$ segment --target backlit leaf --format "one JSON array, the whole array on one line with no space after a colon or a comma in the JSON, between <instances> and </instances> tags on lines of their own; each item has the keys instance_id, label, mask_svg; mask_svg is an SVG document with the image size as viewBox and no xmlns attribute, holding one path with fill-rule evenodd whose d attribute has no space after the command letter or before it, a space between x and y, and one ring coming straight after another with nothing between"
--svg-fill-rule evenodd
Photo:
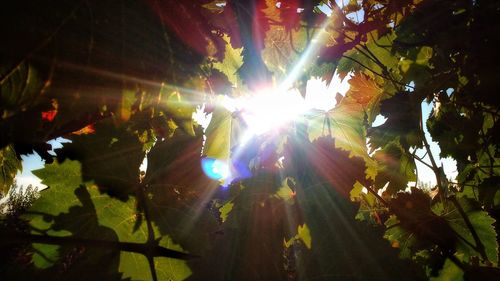
<instances>
[{"instance_id":1,"label":"backlit leaf","mask_svg":"<svg viewBox=\"0 0 500 281\"><path fill-rule=\"evenodd\" d=\"M482 243L484 246L485 252L489 261L494 263L498 263L498 248L497 235L494 227L495 219L481 209L477 203L470 199L466 198L458 198L457 201L459 205L463 210ZM466 223L465 219L461 215L458 207L448 200L443 203L438 203L433 210L447 220L450 225L456 232L458 234L473 245L476 244L472 234ZM473 249L468 244L461 240L458 240L458 247L457 251L463 254L466 261L469 261L471 257L479 257L480 253Z\"/></svg>"},{"instance_id":2,"label":"backlit leaf","mask_svg":"<svg viewBox=\"0 0 500 281\"><path fill-rule=\"evenodd\" d=\"M232 114L227 110L223 108L216 108L213 112L212 118L210 123L206 130L205 134L207 138L204 147L203 154L208 157L225 161L229 159L230 155L231 145L231 132L233 120Z\"/></svg>"},{"instance_id":3,"label":"backlit leaf","mask_svg":"<svg viewBox=\"0 0 500 281\"><path fill-rule=\"evenodd\" d=\"M219 208L220 214L220 215L222 222L225 222L234 205L232 202L227 202Z\"/></svg>"},{"instance_id":4,"label":"backlit leaf","mask_svg":"<svg viewBox=\"0 0 500 281\"><path fill-rule=\"evenodd\" d=\"M297 229L298 234L297 234L299 239L305 244L308 249L311 249L311 242L312 244L311 238L310 231L307 225L308 224L298 225L298 231Z\"/></svg>"},{"instance_id":5,"label":"backlit leaf","mask_svg":"<svg viewBox=\"0 0 500 281\"><path fill-rule=\"evenodd\" d=\"M31 208L28 216L31 226L35 228L31 233L40 234L46 231L48 235L64 237L70 235L74 237L107 241L143 243L147 240L147 233L146 224L142 224L137 231L132 231L138 215L135 200L123 202L100 193L96 187L90 182L82 182L81 165L78 161L67 160L62 163L55 163L35 172L50 189L42 192L41 196ZM80 256L63 275L81 280L87 276L98 276L108 279L119 271L122 278L130 278L134 280L151 280L147 258L139 254L127 252L119 252L100 247L96 248L90 247L84 247ZM164 280L182 280L190 275L190 271L185 262L166 258L155 258L158 278ZM55 247L39 244L35 246L39 252L32 257L37 265L48 266L57 264L60 259L64 259L73 248L66 246ZM163 236L160 241L160 245L171 249L182 250L179 246L174 244L168 236ZM101 266L99 272L89 271L88 267L98 262Z\"/></svg>"},{"instance_id":6,"label":"backlit leaf","mask_svg":"<svg viewBox=\"0 0 500 281\"><path fill-rule=\"evenodd\" d=\"M225 34L223 38L226 43L224 58L222 62L217 62L213 63L213 67L226 75L229 81L235 86L239 85L239 79L237 73L238 69L242 66L243 62L242 53L243 48L233 48L230 42L230 37Z\"/></svg>"}]
</instances>

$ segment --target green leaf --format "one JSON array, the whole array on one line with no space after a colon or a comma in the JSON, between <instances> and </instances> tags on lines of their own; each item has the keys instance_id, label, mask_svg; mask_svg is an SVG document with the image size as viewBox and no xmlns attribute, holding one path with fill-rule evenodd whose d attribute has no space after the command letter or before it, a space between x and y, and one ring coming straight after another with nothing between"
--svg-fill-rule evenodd
<instances>
[{"instance_id":1,"label":"green leaf","mask_svg":"<svg viewBox=\"0 0 500 281\"><path fill-rule=\"evenodd\" d=\"M486 212L482 210L475 200L467 198L458 198L457 201L465 213L473 228L484 247L486 255L489 261L495 264L498 264L498 245L496 231L494 226L495 220ZM433 208L434 212L440 215L446 220L456 233L466 240L472 245L477 245L471 232L459 210L450 200L446 200L445 202L436 204ZM480 254L464 241L459 238L457 248L457 252L461 253L466 261L469 261L471 257L481 257Z\"/></svg>"},{"instance_id":2,"label":"green leaf","mask_svg":"<svg viewBox=\"0 0 500 281\"><path fill-rule=\"evenodd\" d=\"M173 115L174 119L183 130L189 134L193 136L195 135L193 124L192 115L196 109L196 105L191 102L187 99L181 93L177 91L172 91L174 92L170 92L165 102L166 106L168 112Z\"/></svg>"},{"instance_id":3,"label":"green leaf","mask_svg":"<svg viewBox=\"0 0 500 281\"><path fill-rule=\"evenodd\" d=\"M376 173L376 162L369 157L366 142L364 124L364 113L363 106L354 99L348 92L349 96L344 97L333 109L325 113L321 112L315 115L310 116L308 127L308 138L312 142L324 136L333 136L335 139L335 147L343 150L349 152L349 157L359 157L363 159L365 163L367 179L375 179Z\"/></svg>"},{"instance_id":4,"label":"green leaf","mask_svg":"<svg viewBox=\"0 0 500 281\"><path fill-rule=\"evenodd\" d=\"M432 281L459 281L463 280L463 278L464 272L454 263L450 260L446 259L445 263L438 276L429 278Z\"/></svg>"},{"instance_id":5,"label":"green leaf","mask_svg":"<svg viewBox=\"0 0 500 281\"><path fill-rule=\"evenodd\" d=\"M339 104L329 112L317 114L310 119L308 130L309 139L311 142L323 136L330 136L335 137L335 146L351 153L351 156L359 156L364 157L367 153L366 144L364 140L363 117L364 115L362 106L353 99L349 98L343 98Z\"/></svg>"},{"instance_id":6,"label":"green leaf","mask_svg":"<svg viewBox=\"0 0 500 281\"><path fill-rule=\"evenodd\" d=\"M34 102L36 97L39 95L43 85L38 73L34 67L27 63L24 62L18 65L10 74L8 69L4 69L6 65L0 65L0 76L6 78L0 85L0 118L5 118L10 116L17 111L24 110Z\"/></svg>"},{"instance_id":7,"label":"green leaf","mask_svg":"<svg viewBox=\"0 0 500 281\"><path fill-rule=\"evenodd\" d=\"M350 152L350 156L358 156L365 158L367 154L367 149L364 136L365 134L363 124L364 113L361 105L353 99L346 97L330 112L331 120L331 127L333 136L335 136L335 146Z\"/></svg>"},{"instance_id":8,"label":"green leaf","mask_svg":"<svg viewBox=\"0 0 500 281\"><path fill-rule=\"evenodd\" d=\"M137 135L120 126L115 126L111 120L107 120L95 124L95 133L84 135L73 135L68 137L73 142L64 144L63 148L55 150L59 160L67 159L78 160L82 163L82 176L85 181L93 181L98 187L101 192L105 192L111 196L116 197L124 201L127 200L130 195L135 193L134 187L139 182L139 168L144 158L143 143L141 143Z\"/></svg>"},{"instance_id":9,"label":"green leaf","mask_svg":"<svg viewBox=\"0 0 500 281\"><path fill-rule=\"evenodd\" d=\"M30 224L33 228L32 233L64 237L70 235L74 237L115 242L123 242L144 243L147 239L147 233L146 224L141 224L137 230L133 232L134 226L141 215L137 212L135 200L121 201L102 194L98 190L91 182L82 182L81 165L78 161L67 160L60 164L56 162L34 172L50 188L41 193L41 197L33 204L25 218L30 219ZM64 275L77 277L79 281L84 276L100 276L100 278L110 278L119 274L124 278L130 278L134 280L151 280L151 275L146 257L139 254L127 252L117 252L112 249L88 247L83 247L83 251ZM34 247L39 251L32 257L37 266L46 267L54 265L68 257L75 248L66 246L50 246L39 244ZM159 280L182 280L190 276L190 271L185 262L167 258L155 258L156 267ZM167 236L163 236L159 242L160 246L175 250L183 250L177 245ZM89 271L95 264L100 264L99 272Z\"/></svg>"},{"instance_id":10,"label":"green leaf","mask_svg":"<svg viewBox=\"0 0 500 281\"><path fill-rule=\"evenodd\" d=\"M404 150L398 143L388 143L383 149L376 151L373 157L378 163L379 170L375 180L375 187L378 189L382 188L388 183L386 190L389 194L395 194L399 191L406 189L409 181L416 181L416 165L413 159Z\"/></svg>"},{"instance_id":11,"label":"green leaf","mask_svg":"<svg viewBox=\"0 0 500 281\"><path fill-rule=\"evenodd\" d=\"M362 198L363 191L362 193L363 188L364 188L362 184L358 182L357 181L354 185L353 189L350 192L350 197L351 201L356 201Z\"/></svg>"},{"instance_id":12,"label":"green leaf","mask_svg":"<svg viewBox=\"0 0 500 281\"><path fill-rule=\"evenodd\" d=\"M217 107L213 112L211 121L207 128L205 132L206 140L203 151L203 154L208 157L225 161L229 160L230 156L231 142L231 135L233 123L233 118L231 112L221 107Z\"/></svg>"},{"instance_id":13,"label":"green leaf","mask_svg":"<svg viewBox=\"0 0 500 281\"><path fill-rule=\"evenodd\" d=\"M294 71L297 71L294 67L296 63L302 67L298 71L305 72L305 70L309 68L309 65L300 65L301 54L307 46L306 33L304 29L299 29L298 31L292 30L287 30L284 26L276 25L272 25L266 33L264 44L266 46L262 52L262 57L267 67L275 76L278 81L284 79Z\"/></svg>"},{"instance_id":14,"label":"green leaf","mask_svg":"<svg viewBox=\"0 0 500 281\"><path fill-rule=\"evenodd\" d=\"M400 60L398 56L392 53L391 46L396 37L393 32L379 38L372 38L377 35L375 31L369 36L370 40L365 45L369 52L363 49L353 49L345 53L345 56L339 59L338 72L346 74L353 71L361 72L375 80L381 83L385 80L379 76L374 74L373 72L380 74L384 74L384 71L371 55L372 53L380 63L393 75L398 76L398 64Z\"/></svg>"},{"instance_id":15,"label":"green leaf","mask_svg":"<svg viewBox=\"0 0 500 281\"><path fill-rule=\"evenodd\" d=\"M242 66L243 62L242 52L243 48L238 48L236 49L232 47L229 36L225 34L222 39L226 42L224 57L223 62L217 62L213 63L213 67L226 75L229 81L235 86L239 85L239 79L237 73L238 69Z\"/></svg>"},{"instance_id":16,"label":"green leaf","mask_svg":"<svg viewBox=\"0 0 500 281\"><path fill-rule=\"evenodd\" d=\"M393 248L400 248L400 257L406 259L411 258L412 254L411 249L413 245L417 243L417 239L412 233L405 229L399 226L399 222L396 216L391 215L385 223L387 229L383 237L391 242Z\"/></svg>"},{"instance_id":17,"label":"green leaf","mask_svg":"<svg viewBox=\"0 0 500 281\"><path fill-rule=\"evenodd\" d=\"M429 60L432 58L433 54L433 50L431 47L427 46L422 46L424 47L421 47L418 53L416 58L415 63L422 65L427 65Z\"/></svg>"}]
</instances>

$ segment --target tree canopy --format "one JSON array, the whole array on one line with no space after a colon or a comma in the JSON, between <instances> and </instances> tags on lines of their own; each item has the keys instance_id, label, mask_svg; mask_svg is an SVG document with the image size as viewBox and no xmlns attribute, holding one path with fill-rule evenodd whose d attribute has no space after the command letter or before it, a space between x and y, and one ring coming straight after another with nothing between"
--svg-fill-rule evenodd
<instances>
[{"instance_id":1,"label":"tree canopy","mask_svg":"<svg viewBox=\"0 0 500 281\"><path fill-rule=\"evenodd\" d=\"M55 1L41 0L10 3L2 9L0 56L0 195L6 196L22 166L21 156L36 153L45 161L44 168L33 172L48 187L30 204L19 204L5 211L0 220L0 278L6 280L401 280L500 280L497 221L500 217L500 111L495 92L499 69L500 2L492 0L360 0L356 1L284 0L231 0ZM432 171L436 184L429 190L420 185L418 163ZM457 162L457 177L446 174L439 159L449 157ZM60 137L70 140L54 151L47 141ZM433 107L428 119L422 112L422 104ZM430 147L433 141L439 145L439 155Z\"/></svg>"}]
</instances>

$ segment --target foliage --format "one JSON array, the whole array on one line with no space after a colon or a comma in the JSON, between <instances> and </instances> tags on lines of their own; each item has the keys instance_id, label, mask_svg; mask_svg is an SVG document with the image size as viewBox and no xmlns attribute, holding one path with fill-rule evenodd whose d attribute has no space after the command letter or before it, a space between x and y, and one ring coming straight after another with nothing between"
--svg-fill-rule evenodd
<instances>
[{"instance_id":1,"label":"foliage","mask_svg":"<svg viewBox=\"0 0 500 281\"><path fill-rule=\"evenodd\" d=\"M320 1L220 0L146 1L16 1L1 20L5 30L0 50L0 195L10 194L17 211L2 218L0 277L8 280L397 280L403 275L414 280L497 280L500 275L498 241L500 210L499 107L494 91L499 70L498 34L500 30L499 2L491 0L460 1L404 0ZM312 109L273 131L246 138L245 110L231 108L224 102L257 95L259 89L295 89L308 99L308 80L319 77L329 83L336 77L349 80L350 89L343 95L337 93L333 109ZM21 156L36 152L46 161L43 169L34 172L48 187L32 205L33 196L9 192L17 172L22 169ZM201 161L219 159L231 173L231 177L213 180L205 176ZM430 169L437 179L432 191L419 187L418 161ZM456 159L458 176L454 179L444 173L438 157ZM198 108L212 119L205 130L191 118ZM53 151L47 141L61 136L71 141ZM422 111L422 103L432 104L432 112L426 121ZM441 155L435 155L430 146L431 141L438 143ZM383 124L374 123L378 115L387 118ZM147 171L139 172L142 161L147 161ZM278 109L287 103L269 105Z\"/></svg>"}]
</instances>

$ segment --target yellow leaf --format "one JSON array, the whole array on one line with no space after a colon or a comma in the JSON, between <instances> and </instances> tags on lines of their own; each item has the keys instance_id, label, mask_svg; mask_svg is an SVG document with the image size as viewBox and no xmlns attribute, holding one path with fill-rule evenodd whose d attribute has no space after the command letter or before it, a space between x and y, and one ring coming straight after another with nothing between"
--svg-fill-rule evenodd
<instances>
[{"instance_id":1,"label":"yellow leaf","mask_svg":"<svg viewBox=\"0 0 500 281\"><path fill-rule=\"evenodd\" d=\"M274 196L275 196L285 201L285 202L289 202L291 203L294 201L290 201L294 198L295 194L295 191L290 188L288 184L288 180L292 180L292 179L288 177L283 180L282 185L275 194Z\"/></svg>"},{"instance_id":2,"label":"yellow leaf","mask_svg":"<svg viewBox=\"0 0 500 281\"><path fill-rule=\"evenodd\" d=\"M297 234L299 239L302 240L302 241L308 249L311 249L312 245L312 239L311 237L309 228L308 228L307 224L303 224L302 227L300 224L298 227L298 234Z\"/></svg>"},{"instance_id":3,"label":"yellow leaf","mask_svg":"<svg viewBox=\"0 0 500 281\"><path fill-rule=\"evenodd\" d=\"M363 186L362 184L357 181L356 182L353 187L353 188L350 192L350 200L353 201L360 201L362 197L363 193L362 191L364 187Z\"/></svg>"},{"instance_id":4,"label":"yellow leaf","mask_svg":"<svg viewBox=\"0 0 500 281\"><path fill-rule=\"evenodd\" d=\"M423 65L427 64L430 58L432 58L433 53L433 49L432 48L427 46L423 46L417 55L416 62L418 64Z\"/></svg>"},{"instance_id":5,"label":"yellow leaf","mask_svg":"<svg viewBox=\"0 0 500 281\"><path fill-rule=\"evenodd\" d=\"M230 201L226 203L221 207L219 208L220 216L220 217L223 223L224 222L226 221L229 214L232 210L234 205L235 204Z\"/></svg>"},{"instance_id":6,"label":"yellow leaf","mask_svg":"<svg viewBox=\"0 0 500 281\"><path fill-rule=\"evenodd\" d=\"M125 122L129 120L132 114L132 106L135 101L135 91L130 90L127 90L123 91L122 96L119 115L121 120Z\"/></svg>"}]
</instances>

